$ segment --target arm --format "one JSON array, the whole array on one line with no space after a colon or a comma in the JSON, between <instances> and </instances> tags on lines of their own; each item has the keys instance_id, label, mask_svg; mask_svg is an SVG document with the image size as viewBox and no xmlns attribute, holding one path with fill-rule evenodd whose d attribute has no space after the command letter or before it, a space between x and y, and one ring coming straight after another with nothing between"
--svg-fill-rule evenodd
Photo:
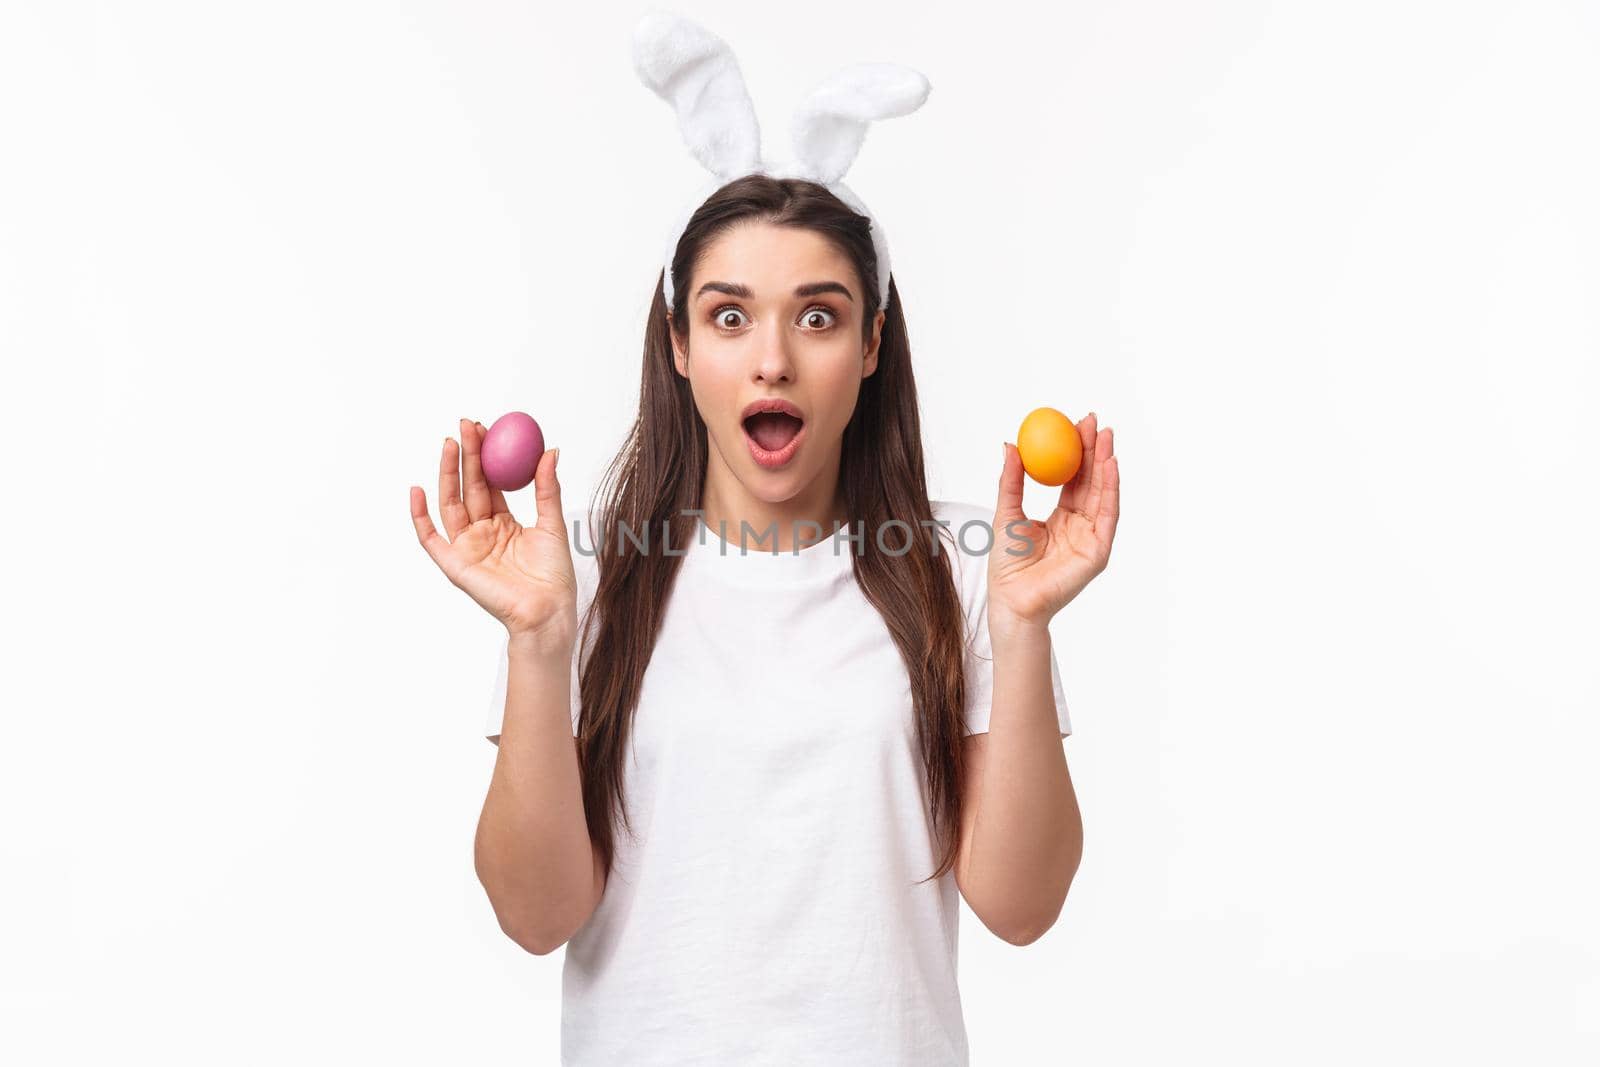
<instances>
[{"instance_id":1,"label":"arm","mask_svg":"<svg viewBox=\"0 0 1600 1067\"><path fill-rule=\"evenodd\" d=\"M1001 634L991 630L994 661L993 708L988 732L972 734L964 739L967 774L963 794L962 840L955 871L958 888L985 926L1008 943L1026 946L1048 930L1060 913L1082 854L1082 821L1060 738L1052 690L1049 631L1027 629Z\"/></svg>"},{"instance_id":2,"label":"arm","mask_svg":"<svg viewBox=\"0 0 1600 1067\"><path fill-rule=\"evenodd\" d=\"M1063 486L1057 506L1045 522L1027 519L1022 510L1023 469L1015 448L1006 444L988 571L987 623L994 661L989 730L964 739L966 775L956 881L968 904L989 929L1010 943L1024 946L1040 937L1058 918L1082 855L1082 821L1058 729L1053 691L1049 620L1106 567L1119 511L1120 482L1110 428L1099 429L1092 412L1077 425L1083 452L1079 471Z\"/></svg>"},{"instance_id":3,"label":"arm","mask_svg":"<svg viewBox=\"0 0 1600 1067\"><path fill-rule=\"evenodd\" d=\"M572 738L569 711L571 644L515 636L510 640L506 708L491 782L478 825L474 849L476 872L488 895L502 929L521 946L534 954L545 954L565 943L593 912L604 890L605 874L589 837L582 795L576 739Z\"/></svg>"},{"instance_id":4,"label":"arm","mask_svg":"<svg viewBox=\"0 0 1600 1067\"><path fill-rule=\"evenodd\" d=\"M441 456L438 487L444 535L433 526L422 487L410 486L410 510L418 541L446 576L507 628L507 684L495 765L475 837L474 863L503 931L528 951L544 955L565 942L593 911L604 887L604 877L587 832L577 749L566 740L572 736L570 685L576 634L576 578L565 527L556 469L559 448L543 454L534 473L536 525L524 528L511 513L501 490L488 485L481 466L482 423L461 419L462 445L447 437Z\"/></svg>"}]
</instances>

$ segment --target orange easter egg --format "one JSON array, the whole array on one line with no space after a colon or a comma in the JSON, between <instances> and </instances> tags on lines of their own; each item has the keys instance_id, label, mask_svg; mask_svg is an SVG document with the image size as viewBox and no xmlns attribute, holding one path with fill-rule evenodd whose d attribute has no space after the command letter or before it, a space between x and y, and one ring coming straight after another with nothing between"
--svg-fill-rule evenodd
<instances>
[{"instance_id":1,"label":"orange easter egg","mask_svg":"<svg viewBox=\"0 0 1600 1067\"><path fill-rule=\"evenodd\" d=\"M1017 434L1016 445L1025 470L1036 482L1051 486L1063 485L1077 473L1082 460L1082 443L1075 425L1065 414L1051 407L1040 407L1029 413L1023 421Z\"/></svg>"}]
</instances>

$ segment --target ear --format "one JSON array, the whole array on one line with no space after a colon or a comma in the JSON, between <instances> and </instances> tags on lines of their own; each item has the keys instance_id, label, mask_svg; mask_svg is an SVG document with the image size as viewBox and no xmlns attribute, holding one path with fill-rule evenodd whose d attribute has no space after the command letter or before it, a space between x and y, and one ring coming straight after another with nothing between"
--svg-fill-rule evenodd
<instances>
[{"instance_id":1,"label":"ear","mask_svg":"<svg viewBox=\"0 0 1600 1067\"><path fill-rule=\"evenodd\" d=\"M863 364L863 378L870 377L876 370L881 339L882 328L886 318L886 313L880 309L875 318L872 339L866 351Z\"/></svg>"},{"instance_id":2,"label":"ear","mask_svg":"<svg viewBox=\"0 0 1600 1067\"><path fill-rule=\"evenodd\" d=\"M636 25L633 36L633 64L640 80L674 109L682 137L696 160L723 181L754 170L760 159L761 138L757 117L736 59L728 44L694 21L660 10L647 13Z\"/></svg>"},{"instance_id":3,"label":"ear","mask_svg":"<svg viewBox=\"0 0 1600 1067\"><path fill-rule=\"evenodd\" d=\"M791 148L797 162L813 180L828 186L840 180L855 160L871 122L906 115L921 107L930 92L930 83L919 71L897 64L872 62L852 65L837 71L810 90L792 116L790 128Z\"/></svg>"},{"instance_id":4,"label":"ear","mask_svg":"<svg viewBox=\"0 0 1600 1067\"><path fill-rule=\"evenodd\" d=\"M681 377L687 378L687 350L680 345L678 333L676 329L672 313L669 309L667 313L668 333L673 352L674 367Z\"/></svg>"}]
</instances>

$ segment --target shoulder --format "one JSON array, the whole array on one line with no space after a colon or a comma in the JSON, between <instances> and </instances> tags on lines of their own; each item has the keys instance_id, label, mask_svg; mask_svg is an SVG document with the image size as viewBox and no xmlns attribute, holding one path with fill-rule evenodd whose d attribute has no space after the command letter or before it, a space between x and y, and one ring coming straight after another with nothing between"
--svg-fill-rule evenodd
<instances>
[{"instance_id":1,"label":"shoulder","mask_svg":"<svg viewBox=\"0 0 1600 1067\"><path fill-rule=\"evenodd\" d=\"M961 501L931 500L930 504L935 520L947 521L954 532L966 523L977 519L987 525L992 523L994 512L991 507Z\"/></svg>"},{"instance_id":2,"label":"shoulder","mask_svg":"<svg viewBox=\"0 0 1600 1067\"><path fill-rule=\"evenodd\" d=\"M566 532L577 585L578 606L581 613L593 597L599 582L599 570L598 547L600 542L594 516L590 511L584 510L567 516L567 527Z\"/></svg>"},{"instance_id":3,"label":"shoulder","mask_svg":"<svg viewBox=\"0 0 1600 1067\"><path fill-rule=\"evenodd\" d=\"M988 553L992 538L993 508L961 501L931 500L930 504L934 521L940 524L941 550L952 554L952 574L962 591L964 604L971 610L986 596Z\"/></svg>"}]
</instances>

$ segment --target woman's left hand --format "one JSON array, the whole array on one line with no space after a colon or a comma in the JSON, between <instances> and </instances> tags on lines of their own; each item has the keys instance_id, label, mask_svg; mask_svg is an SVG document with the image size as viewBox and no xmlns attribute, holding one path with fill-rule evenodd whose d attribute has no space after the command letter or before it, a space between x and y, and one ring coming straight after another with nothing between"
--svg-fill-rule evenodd
<instances>
[{"instance_id":1,"label":"woman's left hand","mask_svg":"<svg viewBox=\"0 0 1600 1067\"><path fill-rule=\"evenodd\" d=\"M1078 472L1062 487L1057 505L1046 521L1028 519L1022 509L1025 470L1015 446L1007 442L994 524L994 540L988 560L990 631L1043 626L1106 567L1117 523L1119 504L1119 476L1110 428L1099 429L1092 411L1076 424L1084 452Z\"/></svg>"}]
</instances>

